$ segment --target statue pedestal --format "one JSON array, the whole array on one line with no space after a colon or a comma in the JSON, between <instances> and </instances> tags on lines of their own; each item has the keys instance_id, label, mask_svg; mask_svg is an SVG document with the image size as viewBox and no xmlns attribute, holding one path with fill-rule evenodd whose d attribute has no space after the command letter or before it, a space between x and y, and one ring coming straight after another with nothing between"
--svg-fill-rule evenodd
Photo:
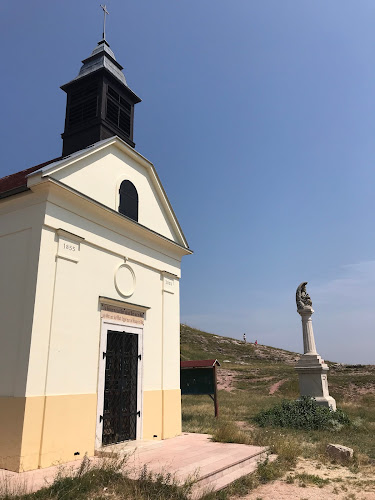
<instances>
[{"instance_id":1,"label":"statue pedestal","mask_svg":"<svg viewBox=\"0 0 375 500\"><path fill-rule=\"evenodd\" d=\"M334 411L336 410L336 403L334 398L329 395L327 376L327 372L329 371L329 367L325 364L323 359L317 354L304 354L299 360L295 368L299 376L299 384L301 396L308 396L315 399L318 404L329 407Z\"/></svg>"}]
</instances>

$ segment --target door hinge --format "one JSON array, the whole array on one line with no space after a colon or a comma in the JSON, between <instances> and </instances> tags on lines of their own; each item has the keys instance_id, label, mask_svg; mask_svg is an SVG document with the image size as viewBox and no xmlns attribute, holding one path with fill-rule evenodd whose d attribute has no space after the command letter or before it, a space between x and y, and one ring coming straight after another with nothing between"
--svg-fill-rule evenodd
<instances>
[{"instance_id":1,"label":"door hinge","mask_svg":"<svg viewBox=\"0 0 375 500\"><path fill-rule=\"evenodd\" d=\"M138 417L140 417L140 411L138 411L137 414Z\"/></svg>"},{"instance_id":2,"label":"door hinge","mask_svg":"<svg viewBox=\"0 0 375 500\"><path fill-rule=\"evenodd\" d=\"M139 354L138 357L139 360L143 359L142 358L141 354Z\"/></svg>"},{"instance_id":3,"label":"door hinge","mask_svg":"<svg viewBox=\"0 0 375 500\"><path fill-rule=\"evenodd\" d=\"M107 358L106 357L106 352L103 352L103 359Z\"/></svg>"},{"instance_id":4,"label":"door hinge","mask_svg":"<svg viewBox=\"0 0 375 500\"><path fill-rule=\"evenodd\" d=\"M99 418L99 422L100 424L103 420L103 416L101 414Z\"/></svg>"}]
</instances>

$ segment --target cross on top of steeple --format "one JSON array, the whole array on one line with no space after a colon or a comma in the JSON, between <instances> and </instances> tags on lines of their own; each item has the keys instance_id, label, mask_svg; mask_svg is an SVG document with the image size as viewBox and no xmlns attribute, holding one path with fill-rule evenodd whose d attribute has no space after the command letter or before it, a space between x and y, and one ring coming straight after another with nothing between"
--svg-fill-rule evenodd
<instances>
[{"instance_id":1,"label":"cross on top of steeple","mask_svg":"<svg viewBox=\"0 0 375 500\"><path fill-rule=\"evenodd\" d=\"M105 40L105 31L106 19L106 15L109 15L109 13L105 4L104 5L100 4L101 9L102 8L104 16L103 23L103 32L102 37L103 35L103 40Z\"/></svg>"}]
</instances>

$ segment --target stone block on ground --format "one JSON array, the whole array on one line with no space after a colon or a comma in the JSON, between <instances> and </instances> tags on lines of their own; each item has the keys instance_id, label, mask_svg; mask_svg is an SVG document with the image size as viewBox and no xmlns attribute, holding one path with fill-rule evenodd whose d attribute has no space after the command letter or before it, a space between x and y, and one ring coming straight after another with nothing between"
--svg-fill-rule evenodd
<instances>
[{"instance_id":1,"label":"stone block on ground","mask_svg":"<svg viewBox=\"0 0 375 500\"><path fill-rule=\"evenodd\" d=\"M331 443L327 445L326 451L329 456L334 459L339 460L350 460L353 456L353 449L342 445L336 444L331 444Z\"/></svg>"}]
</instances>

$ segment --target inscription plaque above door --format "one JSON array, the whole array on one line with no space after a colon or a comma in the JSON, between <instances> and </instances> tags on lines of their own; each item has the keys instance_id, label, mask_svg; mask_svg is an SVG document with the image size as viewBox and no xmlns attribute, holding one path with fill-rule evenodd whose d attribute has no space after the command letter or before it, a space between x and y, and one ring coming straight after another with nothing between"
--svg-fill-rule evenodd
<instances>
[{"instance_id":1,"label":"inscription plaque above door","mask_svg":"<svg viewBox=\"0 0 375 500\"><path fill-rule=\"evenodd\" d=\"M101 304L101 317L106 320L113 320L136 325L143 326L144 324L145 313L140 311L135 310L125 307L119 307L107 304Z\"/></svg>"}]
</instances>

